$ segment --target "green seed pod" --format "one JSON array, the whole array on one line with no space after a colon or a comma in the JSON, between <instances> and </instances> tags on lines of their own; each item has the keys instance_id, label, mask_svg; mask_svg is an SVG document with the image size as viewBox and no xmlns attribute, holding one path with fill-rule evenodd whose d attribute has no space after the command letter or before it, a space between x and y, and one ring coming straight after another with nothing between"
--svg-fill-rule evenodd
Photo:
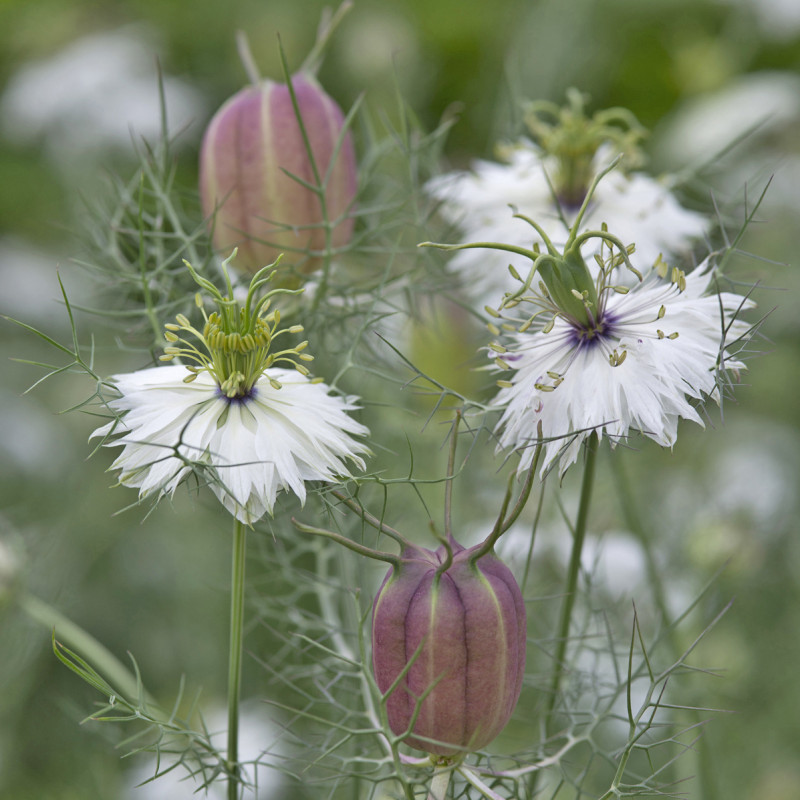
<instances>
[{"instance_id":1,"label":"green seed pod","mask_svg":"<svg viewBox=\"0 0 800 800\"><path fill-rule=\"evenodd\" d=\"M406 670L386 702L391 729L397 736L412 729L406 743L427 752L443 756L480 749L496 737L508 721L519 698L525 666L526 646L526 613L520 588L509 569L491 551L477 558L480 545L467 550L452 541L452 562L447 566L448 553L444 545L435 552L416 547L407 549L386 577L373 605L373 668L379 690L386 693Z\"/></svg>"},{"instance_id":2,"label":"green seed pod","mask_svg":"<svg viewBox=\"0 0 800 800\"><path fill-rule=\"evenodd\" d=\"M213 244L225 256L238 246L236 265L253 272L273 262L284 252L284 262L307 274L320 267L319 253L326 249L325 216L331 226L330 248L342 248L351 239L354 221L349 212L356 193L356 167L354 149L349 131L342 136L344 119L341 110L310 74L298 74L291 81L298 107L296 111L287 85L269 81L240 90L219 109L206 130L200 153L200 193L204 214L213 220ZM319 195L312 187L325 183L325 215ZM306 142L297 117L299 113L307 138Z\"/></svg>"}]
</instances>

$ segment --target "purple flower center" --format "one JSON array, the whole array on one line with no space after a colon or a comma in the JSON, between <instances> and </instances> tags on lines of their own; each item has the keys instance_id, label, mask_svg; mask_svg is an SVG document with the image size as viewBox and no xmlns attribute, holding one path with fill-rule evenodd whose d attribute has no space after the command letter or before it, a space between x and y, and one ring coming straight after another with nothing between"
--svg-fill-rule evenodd
<instances>
[{"instance_id":1,"label":"purple flower center","mask_svg":"<svg viewBox=\"0 0 800 800\"><path fill-rule=\"evenodd\" d=\"M258 393L256 386L254 384L245 394L232 397L227 396L218 386L217 389L217 396L226 401L230 404L243 404L255 398Z\"/></svg>"},{"instance_id":2,"label":"purple flower center","mask_svg":"<svg viewBox=\"0 0 800 800\"><path fill-rule=\"evenodd\" d=\"M613 314L602 309L597 319L584 324L572 323L572 346L579 349L595 347L600 341L613 337L616 333L618 318Z\"/></svg>"}]
</instances>

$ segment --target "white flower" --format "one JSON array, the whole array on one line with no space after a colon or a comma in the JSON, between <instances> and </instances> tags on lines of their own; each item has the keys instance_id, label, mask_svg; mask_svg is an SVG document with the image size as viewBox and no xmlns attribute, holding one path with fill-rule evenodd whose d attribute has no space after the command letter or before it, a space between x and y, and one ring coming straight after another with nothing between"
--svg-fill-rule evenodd
<instances>
[{"instance_id":1,"label":"white flower","mask_svg":"<svg viewBox=\"0 0 800 800\"><path fill-rule=\"evenodd\" d=\"M74 167L81 155L95 155L101 148L130 147L133 129L137 137L152 139L161 135L162 118L156 86L162 85L169 114L170 135L176 146L180 146L186 137L174 136L204 114L205 103L199 91L181 79L158 73L155 55L159 48L152 31L136 24L113 31L90 34L74 41L53 56L27 64L11 77L0 99L0 130L12 140L25 143L36 137L43 138L46 152L63 168Z\"/></svg>"},{"instance_id":2,"label":"white flower","mask_svg":"<svg viewBox=\"0 0 800 800\"><path fill-rule=\"evenodd\" d=\"M705 263L688 275L675 270L672 281L662 279L652 270L642 283L622 295L607 287L600 292L595 320L590 328L561 313L552 318L553 324L517 334L502 359L514 373L510 382L504 382L495 402L504 409L498 428L500 446L522 448L521 469L531 465L540 422L544 443L543 471L559 462L561 474L577 459L581 443L594 432L615 442L637 430L664 446L671 446L676 439L679 417L704 424L693 402L709 397L719 401L719 371L736 371L744 366L727 348L747 334L751 326L735 317L754 303L733 293L707 294L713 288L714 274Z\"/></svg>"},{"instance_id":3,"label":"white flower","mask_svg":"<svg viewBox=\"0 0 800 800\"><path fill-rule=\"evenodd\" d=\"M113 410L124 414L121 421L108 423L94 432L93 437L123 433L121 437L106 444L125 447L110 469L120 471L120 484L140 489L140 497L171 495L186 476L198 470L227 510L243 523L250 524L272 510L279 490L293 491L303 502L306 495L305 480L332 481L348 472L343 461L348 458L363 469L362 455L367 447L350 436L367 434L367 429L344 413L356 407L350 401L328 394L328 389L293 370L269 368L245 397L227 398L209 372L201 371L191 383L184 382L188 374L186 366L174 365L146 369L113 377L121 396L108 403Z\"/></svg>"},{"instance_id":4,"label":"white flower","mask_svg":"<svg viewBox=\"0 0 800 800\"><path fill-rule=\"evenodd\" d=\"M556 169L555 161L542 156L542 151L529 141L522 140L510 151L508 164L477 160L471 171L453 173L433 179L425 188L442 203L441 212L445 219L459 227L466 241L487 241L528 248L541 240L529 224L515 217L510 206L539 224L557 248L565 244L579 208L557 203L552 183ZM642 173L626 173L613 169L597 185L579 231L599 230L604 222L625 245L635 243L637 262L647 266L654 264L659 255L677 255L688 249L693 239L702 238L710 226L705 216L681 207L666 185ZM495 304L504 292L514 290L517 286L507 270L511 263L524 278L530 266L529 258L511 253L492 250L463 250L455 254L451 262L471 297L480 304ZM593 162L598 170L610 161L608 148L602 148ZM592 256L587 247L585 255Z\"/></svg>"}]
</instances>

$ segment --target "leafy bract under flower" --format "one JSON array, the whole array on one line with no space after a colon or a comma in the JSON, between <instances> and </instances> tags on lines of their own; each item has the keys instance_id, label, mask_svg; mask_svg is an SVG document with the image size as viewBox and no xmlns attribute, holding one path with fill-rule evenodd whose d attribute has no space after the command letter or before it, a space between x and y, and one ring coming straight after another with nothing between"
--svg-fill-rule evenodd
<instances>
[{"instance_id":1,"label":"leafy bract under flower","mask_svg":"<svg viewBox=\"0 0 800 800\"><path fill-rule=\"evenodd\" d=\"M188 384L186 366L174 365L146 369L113 377L121 396L109 402L111 409L125 415L97 429L92 436L108 436L121 432L122 436L106 444L124 448L110 469L120 471L120 484L140 489L140 497L171 495L184 478L193 473L209 485L227 510L243 523L251 524L272 511L279 490L293 491L303 502L306 495L305 480L332 481L347 474L346 458L362 468L366 446L350 437L369 432L345 413L355 408L351 400L328 394L328 388L291 369L271 368L258 379L247 396L228 398L208 372L202 371Z\"/></svg>"},{"instance_id":2,"label":"leafy bract under flower","mask_svg":"<svg viewBox=\"0 0 800 800\"><path fill-rule=\"evenodd\" d=\"M576 460L582 442L594 432L615 442L637 430L666 447L676 441L678 421L680 417L704 424L694 405L709 396L719 402L719 382L723 372L743 369L743 365L727 348L747 335L751 326L736 318L739 312L753 306L753 302L733 293L707 293L713 288L714 272L705 264L678 280L663 280L653 270L644 281L624 294L604 290L591 332L563 314L524 333L515 334L501 359L514 372L509 382L503 382L495 403L504 409L498 428L500 446L521 448L521 469L531 464L540 424L544 447L543 472L558 463L561 474Z\"/></svg>"},{"instance_id":3,"label":"leafy bract under flower","mask_svg":"<svg viewBox=\"0 0 800 800\"><path fill-rule=\"evenodd\" d=\"M514 217L515 211L536 221L557 247L564 246L580 207L559 201L553 182L556 164L530 142L523 139L508 151L508 164L477 160L472 170L439 176L427 184L428 191L442 202L440 210L447 221L458 226L467 241L493 241L526 248L542 240L524 220ZM682 208L665 184L643 173L625 173L615 168L598 183L578 231L599 230L604 222L625 245L635 243L638 263L647 267L655 263L659 255L679 254L689 248L692 240L703 237L710 224L702 214ZM527 273L531 263L526 257L503 251L464 250L455 254L451 263L472 298L480 303L493 302L505 291L512 291L516 286L507 269L511 263L522 276ZM604 147L597 155L595 162L596 171L612 160Z\"/></svg>"}]
</instances>

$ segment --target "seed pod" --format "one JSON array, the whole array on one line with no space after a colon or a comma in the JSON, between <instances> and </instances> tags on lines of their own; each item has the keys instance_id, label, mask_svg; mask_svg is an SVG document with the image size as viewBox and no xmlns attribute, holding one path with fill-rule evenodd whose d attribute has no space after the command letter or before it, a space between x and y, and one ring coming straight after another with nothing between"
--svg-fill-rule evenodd
<instances>
[{"instance_id":1,"label":"seed pod","mask_svg":"<svg viewBox=\"0 0 800 800\"><path fill-rule=\"evenodd\" d=\"M328 221L334 224L330 247L343 247L352 237L353 218L347 214L356 194L356 169L354 149L349 131L343 136L337 153L337 147L343 129L343 113L310 74L297 74L291 80L308 143L304 139L288 86L271 81L245 88L228 100L211 120L204 137L200 157L200 193L204 215L213 218L213 244L225 256L238 246L237 265L253 272L273 262L283 252L284 262L307 274L320 267L320 258L312 255L326 249L325 221L319 195L299 181L318 186L309 156L310 148L320 182L327 181L324 195Z\"/></svg>"},{"instance_id":2,"label":"seed pod","mask_svg":"<svg viewBox=\"0 0 800 800\"><path fill-rule=\"evenodd\" d=\"M373 609L373 666L378 688L385 693L404 671L408 670L386 700L390 727L397 736L409 730L418 706L419 711L406 744L439 756L480 749L496 737L508 721L519 698L525 666L526 634L526 614L521 592L510 570L491 552L476 559L477 547L466 549L452 541L453 561L446 569L447 549L441 546L436 552L420 548L406 549L398 566L393 566L376 597Z\"/></svg>"}]
</instances>

